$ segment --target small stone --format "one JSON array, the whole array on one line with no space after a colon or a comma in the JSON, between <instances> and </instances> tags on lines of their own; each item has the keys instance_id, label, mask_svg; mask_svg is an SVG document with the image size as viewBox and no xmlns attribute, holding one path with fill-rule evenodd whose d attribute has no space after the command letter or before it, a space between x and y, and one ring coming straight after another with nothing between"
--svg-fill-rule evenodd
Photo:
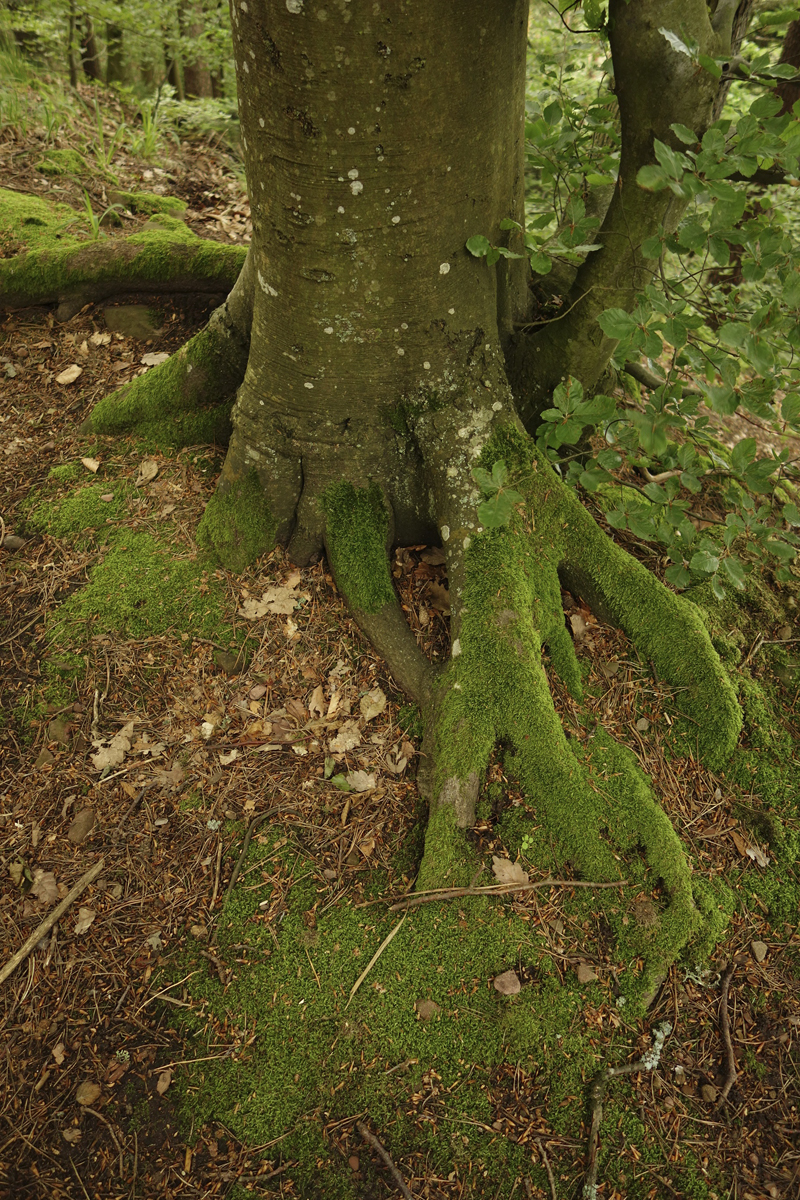
<instances>
[{"instance_id":1,"label":"small stone","mask_svg":"<svg viewBox=\"0 0 800 1200\"><path fill-rule=\"evenodd\" d=\"M767 955L768 951L768 947L763 941L757 940L752 941L750 946L753 956L758 963L763 962Z\"/></svg>"},{"instance_id":2,"label":"small stone","mask_svg":"<svg viewBox=\"0 0 800 1200\"><path fill-rule=\"evenodd\" d=\"M589 964L581 963L576 966L576 976L580 984L587 984L598 980L598 976Z\"/></svg>"},{"instance_id":3,"label":"small stone","mask_svg":"<svg viewBox=\"0 0 800 1200\"><path fill-rule=\"evenodd\" d=\"M45 766L53 763L55 759L53 755L47 749L43 749L37 757L35 765L36 769L41 769Z\"/></svg>"},{"instance_id":4,"label":"small stone","mask_svg":"<svg viewBox=\"0 0 800 1200\"><path fill-rule=\"evenodd\" d=\"M700 1093L702 1099L708 1103L714 1103L717 1098L717 1090L714 1085L706 1083L701 1086Z\"/></svg>"},{"instance_id":5,"label":"small stone","mask_svg":"<svg viewBox=\"0 0 800 1200\"><path fill-rule=\"evenodd\" d=\"M428 999L416 1000L414 1006L421 1020L426 1021L433 1017L436 1013L440 1011L440 1006L433 1001Z\"/></svg>"},{"instance_id":6,"label":"small stone","mask_svg":"<svg viewBox=\"0 0 800 1200\"><path fill-rule=\"evenodd\" d=\"M514 970L509 970L495 977L493 984L496 991L503 995L514 995L519 994L521 987L521 983L518 976Z\"/></svg>"},{"instance_id":7,"label":"small stone","mask_svg":"<svg viewBox=\"0 0 800 1200\"><path fill-rule=\"evenodd\" d=\"M83 1106L88 1106L94 1103L101 1094L101 1089L100 1085L94 1082L86 1081L78 1086L75 1097L77 1103Z\"/></svg>"},{"instance_id":8,"label":"small stone","mask_svg":"<svg viewBox=\"0 0 800 1200\"><path fill-rule=\"evenodd\" d=\"M354 1154L349 1157L348 1162L351 1169L356 1173L360 1168L360 1161L357 1155Z\"/></svg>"},{"instance_id":9,"label":"small stone","mask_svg":"<svg viewBox=\"0 0 800 1200\"><path fill-rule=\"evenodd\" d=\"M108 329L142 341L148 341L161 332L156 314L146 305L128 305L105 308L103 315Z\"/></svg>"},{"instance_id":10,"label":"small stone","mask_svg":"<svg viewBox=\"0 0 800 1200\"><path fill-rule=\"evenodd\" d=\"M94 811L90 808L86 808L80 811L73 821L68 831L67 836L70 841L77 844L84 840L94 827L95 823L95 816Z\"/></svg>"},{"instance_id":11,"label":"small stone","mask_svg":"<svg viewBox=\"0 0 800 1200\"><path fill-rule=\"evenodd\" d=\"M635 726L636 730L643 733L648 731L650 728L650 722L646 718L642 717L637 720Z\"/></svg>"},{"instance_id":12,"label":"small stone","mask_svg":"<svg viewBox=\"0 0 800 1200\"><path fill-rule=\"evenodd\" d=\"M2 548L10 552L16 551L22 548L25 544L25 540L17 535L11 534L7 534L2 543Z\"/></svg>"}]
</instances>

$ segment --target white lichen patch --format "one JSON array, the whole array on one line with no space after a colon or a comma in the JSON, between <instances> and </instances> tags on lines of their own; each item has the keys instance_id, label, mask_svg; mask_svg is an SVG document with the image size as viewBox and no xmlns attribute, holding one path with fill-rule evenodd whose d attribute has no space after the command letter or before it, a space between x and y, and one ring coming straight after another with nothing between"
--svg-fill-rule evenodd
<instances>
[{"instance_id":1,"label":"white lichen patch","mask_svg":"<svg viewBox=\"0 0 800 1200\"><path fill-rule=\"evenodd\" d=\"M446 275L450 272L451 268L450 264L446 262L442 262L439 267L439 273L442 275Z\"/></svg>"},{"instance_id":2,"label":"white lichen patch","mask_svg":"<svg viewBox=\"0 0 800 1200\"><path fill-rule=\"evenodd\" d=\"M451 653L453 658L457 657L461 654L461 650L460 639L456 638L452 644Z\"/></svg>"},{"instance_id":3,"label":"white lichen patch","mask_svg":"<svg viewBox=\"0 0 800 1200\"><path fill-rule=\"evenodd\" d=\"M278 293L265 279L259 270L257 273L259 284L264 293L272 297L278 297Z\"/></svg>"},{"instance_id":4,"label":"white lichen patch","mask_svg":"<svg viewBox=\"0 0 800 1200\"><path fill-rule=\"evenodd\" d=\"M286 0L286 7L289 12L293 14L298 14L302 13L304 5L304 0Z\"/></svg>"},{"instance_id":5,"label":"white lichen patch","mask_svg":"<svg viewBox=\"0 0 800 1200\"><path fill-rule=\"evenodd\" d=\"M450 531L449 526L443 525L441 528L441 536L443 542L448 542L450 535Z\"/></svg>"},{"instance_id":6,"label":"white lichen patch","mask_svg":"<svg viewBox=\"0 0 800 1200\"><path fill-rule=\"evenodd\" d=\"M359 194L363 191L364 187L363 183L359 180L355 180L351 182L350 187L351 192L354 196Z\"/></svg>"}]
</instances>

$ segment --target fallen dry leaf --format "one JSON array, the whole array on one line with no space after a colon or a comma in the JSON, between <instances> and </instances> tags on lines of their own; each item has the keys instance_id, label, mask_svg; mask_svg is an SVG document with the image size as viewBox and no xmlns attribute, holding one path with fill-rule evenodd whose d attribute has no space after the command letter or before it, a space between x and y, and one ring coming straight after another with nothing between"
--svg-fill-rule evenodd
<instances>
[{"instance_id":1,"label":"fallen dry leaf","mask_svg":"<svg viewBox=\"0 0 800 1200\"><path fill-rule=\"evenodd\" d=\"M78 364L72 364L55 377L55 382L65 385L72 383L83 373L83 369Z\"/></svg>"},{"instance_id":2,"label":"fallen dry leaf","mask_svg":"<svg viewBox=\"0 0 800 1200\"><path fill-rule=\"evenodd\" d=\"M426 1021L433 1017L436 1013L440 1011L440 1006L435 1002L429 999L422 999L415 1001L414 1007L421 1021Z\"/></svg>"},{"instance_id":3,"label":"fallen dry leaf","mask_svg":"<svg viewBox=\"0 0 800 1200\"><path fill-rule=\"evenodd\" d=\"M160 1073L157 1081L156 1088L158 1094L163 1095L169 1087L172 1081L172 1074L171 1070L167 1069Z\"/></svg>"},{"instance_id":4,"label":"fallen dry leaf","mask_svg":"<svg viewBox=\"0 0 800 1200\"><path fill-rule=\"evenodd\" d=\"M95 332L90 339L91 343L96 346L107 345L111 342L111 334L107 332Z\"/></svg>"},{"instance_id":5,"label":"fallen dry leaf","mask_svg":"<svg viewBox=\"0 0 800 1200\"><path fill-rule=\"evenodd\" d=\"M52 1055L57 1065L62 1065L65 1059L65 1043L59 1042L52 1050Z\"/></svg>"},{"instance_id":6,"label":"fallen dry leaf","mask_svg":"<svg viewBox=\"0 0 800 1200\"><path fill-rule=\"evenodd\" d=\"M367 723L386 709L387 697L381 688L377 686L362 696L359 704L360 710Z\"/></svg>"},{"instance_id":7,"label":"fallen dry leaf","mask_svg":"<svg viewBox=\"0 0 800 1200\"><path fill-rule=\"evenodd\" d=\"M529 874L522 869L519 863L512 863L509 859L493 856L492 863L492 871L499 884L508 885L520 884L525 886L529 881Z\"/></svg>"},{"instance_id":8,"label":"fallen dry leaf","mask_svg":"<svg viewBox=\"0 0 800 1200\"><path fill-rule=\"evenodd\" d=\"M239 750L236 747L226 754L219 753L218 757L220 763L223 767L229 765L239 757Z\"/></svg>"},{"instance_id":9,"label":"fallen dry leaf","mask_svg":"<svg viewBox=\"0 0 800 1200\"><path fill-rule=\"evenodd\" d=\"M576 975L577 979L580 984L587 984L597 980L598 976L589 964L583 963L579 963L576 968Z\"/></svg>"},{"instance_id":10,"label":"fallen dry leaf","mask_svg":"<svg viewBox=\"0 0 800 1200\"><path fill-rule=\"evenodd\" d=\"M96 911L88 907L81 906L79 910L74 932L78 935L85 933L90 927L96 916Z\"/></svg>"},{"instance_id":11,"label":"fallen dry leaf","mask_svg":"<svg viewBox=\"0 0 800 1200\"><path fill-rule=\"evenodd\" d=\"M140 486L155 479L158 473L159 467L157 461L150 459L144 459L140 465L139 471L136 480L136 486Z\"/></svg>"},{"instance_id":12,"label":"fallen dry leaf","mask_svg":"<svg viewBox=\"0 0 800 1200\"><path fill-rule=\"evenodd\" d=\"M33 884L30 889L31 894L44 903L51 904L58 898L58 887L53 873L41 869L37 869L34 874Z\"/></svg>"},{"instance_id":13,"label":"fallen dry leaf","mask_svg":"<svg viewBox=\"0 0 800 1200\"><path fill-rule=\"evenodd\" d=\"M82 1134L80 1129L76 1127L72 1127L62 1131L62 1138L69 1144L76 1144L81 1138Z\"/></svg>"},{"instance_id":14,"label":"fallen dry leaf","mask_svg":"<svg viewBox=\"0 0 800 1200\"><path fill-rule=\"evenodd\" d=\"M308 703L309 712L312 717L316 715L321 718L325 711L325 707L324 694L322 685L318 685L314 690Z\"/></svg>"},{"instance_id":15,"label":"fallen dry leaf","mask_svg":"<svg viewBox=\"0 0 800 1200\"><path fill-rule=\"evenodd\" d=\"M332 753L339 754L345 753L350 750L361 744L361 736L359 728L357 724L354 720L349 720L342 725L335 737L330 740L329 747Z\"/></svg>"},{"instance_id":16,"label":"fallen dry leaf","mask_svg":"<svg viewBox=\"0 0 800 1200\"><path fill-rule=\"evenodd\" d=\"M124 726L116 735L104 744L104 740L93 740L93 744L99 748L95 754L89 755L96 770L101 771L108 767L115 766L121 764L131 747L131 740L135 722L131 721Z\"/></svg>"},{"instance_id":17,"label":"fallen dry leaf","mask_svg":"<svg viewBox=\"0 0 800 1200\"><path fill-rule=\"evenodd\" d=\"M376 786L376 774L361 770L348 773L346 777L347 782L352 790L356 792L364 792L374 790Z\"/></svg>"},{"instance_id":18,"label":"fallen dry leaf","mask_svg":"<svg viewBox=\"0 0 800 1200\"><path fill-rule=\"evenodd\" d=\"M97 473L100 466L100 461L96 459L87 457L83 457L80 461L87 469L93 473Z\"/></svg>"},{"instance_id":19,"label":"fallen dry leaf","mask_svg":"<svg viewBox=\"0 0 800 1200\"><path fill-rule=\"evenodd\" d=\"M450 611L450 599L449 590L440 584L435 582L431 582L428 587L428 594L430 598L430 606L436 609L446 616Z\"/></svg>"},{"instance_id":20,"label":"fallen dry leaf","mask_svg":"<svg viewBox=\"0 0 800 1200\"><path fill-rule=\"evenodd\" d=\"M78 1086L75 1096L77 1103L83 1106L88 1106L94 1103L100 1095L102 1090L99 1084L90 1081L86 1081Z\"/></svg>"},{"instance_id":21,"label":"fallen dry leaf","mask_svg":"<svg viewBox=\"0 0 800 1200\"><path fill-rule=\"evenodd\" d=\"M140 361L144 366L153 367L159 365L169 359L170 355L165 352L148 352L141 357Z\"/></svg>"}]
</instances>

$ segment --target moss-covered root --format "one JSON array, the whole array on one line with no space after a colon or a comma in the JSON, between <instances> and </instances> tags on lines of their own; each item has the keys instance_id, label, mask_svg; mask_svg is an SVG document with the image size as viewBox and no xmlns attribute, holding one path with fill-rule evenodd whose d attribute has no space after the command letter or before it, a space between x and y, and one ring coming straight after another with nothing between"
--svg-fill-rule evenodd
<instances>
[{"instance_id":1,"label":"moss-covered root","mask_svg":"<svg viewBox=\"0 0 800 1200\"><path fill-rule=\"evenodd\" d=\"M85 431L110 435L134 431L165 446L179 446L211 442L226 444L231 434L231 410L236 391L244 377L248 359L253 297L251 259L249 255L243 269L227 299L212 315L205 327L165 362L99 402L85 423Z\"/></svg>"},{"instance_id":2,"label":"moss-covered root","mask_svg":"<svg viewBox=\"0 0 800 1200\"><path fill-rule=\"evenodd\" d=\"M692 740L702 760L714 769L720 767L734 751L742 727L742 717L735 690L716 653L696 607L667 589L653 574L609 539L571 492L558 483L562 496L559 502L563 545L560 573L570 590L583 597L596 613L625 630L658 678L681 690L675 705L692 722Z\"/></svg>"},{"instance_id":3,"label":"moss-covered root","mask_svg":"<svg viewBox=\"0 0 800 1200\"><path fill-rule=\"evenodd\" d=\"M568 738L554 709L541 659L542 643L561 619L556 568L559 559L548 537L526 530L516 518L511 528L476 537L465 556L460 630L449 666L435 689L435 785L419 887L449 886L468 862L462 830L474 822L474 802L491 751L498 742L510 749L509 760L559 858L592 879L620 878L619 863L612 849L642 846L656 878L661 880L670 900L653 944L653 966L660 969L677 955L701 922L693 903L689 868L679 840L630 753L602 736L582 745L576 737Z\"/></svg>"},{"instance_id":4,"label":"moss-covered root","mask_svg":"<svg viewBox=\"0 0 800 1200\"><path fill-rule=\"evenodd\" d=\"M397 684L423 709L427 708L430 697L432 674L430 663L420 649L404 617L391 580L387 551L391 517L378 487L357 488L346 481L328 486L321 501L325 520L325 544L329 562L338 586L359 626L386 662Z\"/></svg>"}]
</instances>

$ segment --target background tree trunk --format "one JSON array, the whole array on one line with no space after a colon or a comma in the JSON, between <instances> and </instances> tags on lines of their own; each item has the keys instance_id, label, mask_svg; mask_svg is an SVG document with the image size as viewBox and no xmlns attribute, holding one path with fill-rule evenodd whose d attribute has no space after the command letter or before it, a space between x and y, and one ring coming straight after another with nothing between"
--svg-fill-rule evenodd
<instances>
[{"instance_id":1,"label":"background tree trunk","mask_svg":"<svg viewBox=\"0 0 800 1200\"><path fill-rule=\"evenodd\" d=\"M122 26L107 21L106 26L106 43L107 47L106 70L106 83L126 82L127 77L124 50L124 34Z\"/></svg>"},{"instance_id":2,"label":"background tree trunk","mask_svg":"<svg viewBox=\"0 0 800 1200\"><path fill-rule=\"evenodd\" d=\"M100 50L94 32L93 23L91 17L88 13L82 13L80 19L81 36L80 41L80 55L82 68L86 77L96 82L103 82L103 73Z\"/></svg>"},{"instance_id":3,"label":"background tree trunk","mask_svg":"<svg viewBox=\"0 0 800 1200\"><path fill-rule=\"evenodd\" d=\"M200 58L193 58L189 62L184 54L183 70L184 88L187 97L209 97L213 94L211 76L207 63ZM203 8L199 0L190 0L180 6L180 22L184 36L194 39L198 38L204 33Z\"/></svg>"}]
</instances>

